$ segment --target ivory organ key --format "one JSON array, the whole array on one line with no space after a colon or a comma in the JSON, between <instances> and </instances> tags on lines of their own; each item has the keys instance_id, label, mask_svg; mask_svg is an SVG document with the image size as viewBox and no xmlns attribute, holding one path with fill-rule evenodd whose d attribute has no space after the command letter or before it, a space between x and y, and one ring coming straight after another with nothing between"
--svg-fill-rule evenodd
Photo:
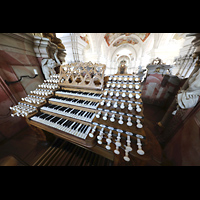
<instances>
[{"instance_id":1,"label":"ivory organ key","mask_svg":"<svg viewBox=\"0 0 200 200\"><path fill-rule=\"evenodd\" d=\"M142 149L142 144L140 139L138 137L137 140L137 144L138 148L137 153L140 155L144 155L145 153Z\"/></svg>"},{"instance_id":2,"label":"ivory organ key","mask_svg":"<svg viewBox=\"0 0 200 200\"><path fill-rule=\"evenodd\" d=\"M131 104L129 102L128 106L128 110L130 110L130 112L133 108Z\"/></svg>"},{"instance_id":3,"label":"ivory organ key","mask_svg":"<svg viewBox=\"0 0 200 200\"><path fill-rule=\"evenodd\" d=\"M116 149L114 151L115 154L120 154L119 147L120 146L116 146Z\"/></svg>"},{"instance_id":4,"label":"ivory organ key","mask_svg":"<svg viewBox=\"0 0 200 200\"><path fill-rule=\"evenodd\" d=\"M97 140L98 144L102 144L102 139L104 134L103 130L104 132L104 128L102 128L101 131L100 130L98 137L97 135L98 142Z\"/></svg>"},{"instance_id":5,"label":"ivory organ key","mask_svg":"<svg viewBox=\"0 0 200 200\"><path fill-rule=\"evenodd\" d=\"M126 97L126 93L123 92L122 95L122 97Z\"/></svg>"},{"instance_id":6,"label":"ivory organ key","mask_svg":"<svg viewBox=\"0 0 200 200\"><path fill-rule=\"evenodd\" d=\"M115 86L115 84L112 84L111 87L114 88Z\"/></svg>"},{"instance_id":7,"label":"ivory organ key","mask_svg":"<svg viewBox=\"0 0 200 200\"><path fill-rule=\"evenodd\" d=\"M100 118L101 112L100 110L96 115L97 118Z\"/></svg>"},{"instance_id":8,"label":"ivory organ key","mask_svg":"<svg viewBox=\"0 0 200 200\"><path fill-rule=\"evenodd\" d=\"M135 85L135 89L139 89L141 87L139 85Z\"/></svg>"},{"instance_id":9,"label":"ivory organ key","mask_svg":"<svg viewBox=\"0 0 200 200\"><path fill-rule=\"evenodd\" d=\"M111 105L111 101L108 101L106 105L108 107L112 106Z\"/></svg>"},{"instance_id":10,"label":"ivory organ key","mask_svg":"<svg viewBox=\"0 0 200 200\"><path fill-rule=\"evenodd\" d=\"M132 126L131 118L129 117L128 116L128 120L127 124L128 126Z\"/></svg>"},{"instance_id":11,"label":"ivory organ key","mask_svg":"<svg viewBox=\"0 0 200 200\"><path fill-rule=\"evenodd\" d=\"M129 162L130 160L129 156L128 158L128 153L129 151L125 149L125 156L123 157L125 161Z\"/></svg>"},{"instance_id":12,"label":"ivory organ key","mask_svg":"<svg viewBox=\"0 0 200 200\"><path fill-rule=\"evenodd\" d=\"M91 133L89 133L89 135L92 139L94 137L94 133L96 130L96 126L94 126Z\"/></svg>"},{"instance_id":13,"label":"ivory organ key","mask_svg":"<svg viewBox=\"0 0 200 200\"><path fill-rule=\"evenodd\" d=\"M102 100L100 104L103 106L105 102L105 100L103 100L103 102Z\"/></svg>"},{"instance_id":14,"label":"ivory organ key","mask_svg":"<svg viewBox=\"0 0 200 200\"><path fill-rule=\"evenodd\" d=\"M112 149L111 148L110 145L112 141L111 139L112 137L112 130L110 130L108 134L108 136L106 140L107 143L106 148L108 150Z\"/></svg>"},{"instance_id":15,"label":"ivory organ key","mask_svg":"<svg viewBox=\"0 0 200 200\"><path fill-rule=\"evenodd\" d=\"M112 118L111 116L110 120L112 122L116 121L115 120L115 114L112 114Z\"/></svg>"},{"instance_id":16,"label":"ivory organ key","mask_svg":"<svg viewBox=\"0 0 200 200\"><path fill-rule=\"evenodd\" d=\"M129 98L132 98L133 96L133 94L131 93L129 93Z\"/></svg>"},{"instance_id":17,"label":"ivory organ key","mask_svg":"<svg viewBox=\"0 0 200 200\"><path fill-rule=\"evenodd\" d=\"M120 143L121 136L120 138L120 133L118 133L117 139L115 143L116 146L121 146L121 141Z\"/></svg>"},{"instance_id":18,"label":"ivory organ key","mask_svg":"<svg viewBox=\"0 0 200 200\"><path fill-rule=\"evenodd\" d=\"M138 94L136 94L135 97L136 99L140 99L140 95Z\"/></svg>"},{"instance_id":19,"label":"ivory organ key","mask_svg":"<svg viewBox=\"0 0 200 200\"><path fill-rule=\"evenodd\" d=\"M121 109L124 109L125 107L124 103L122 102L120 106Z\"/></svg>"},{"instance_id":20,"label":"ivory organ key","mask_svg":"<svg viewBox=\"0 0 200 200\"><path fill-rule=\"evenodd\" d=\"M136 112L141 112L141 109L139 105L136 105Z\"/></svg>"},{"instance_id":21,"label":"ivory organ key","mask_svg":"<svg viewBox=\"0 0 200 200\"><path fill-rule=\"evenodd\" d=\"M139 78L135 78L135 82L139 81Z\"/></svg>"},{"instance_id":22,"label":"ivory organ key","mask_svg":"<svg viewBox=\"0 0 200 200\"><path fill-rule=\"evenodd\" d=\"M119 96L119 92L116 92L115 95L117 98Z\"/></svg>"},{"instance_id":23,"label":"ivory organ key","mask_svg":"<svg viewBox=\"0 0 200 200\"><path fill-rule=\"evenodd\" d=\"M112 90L109 94L110 96L114 96L112 95L114 94Z\"/></svg>"},{"instance_id":24,"label":"ivory organ key","mask_svg":"<svg viewBox=\"0 0 200 200\"><path fill-rule=\"evenodd\" d=\"M110 87L110 86L109 82L106 86L106 87Z\"/></svg>"},{"instance_id":25,"label":"ivory organ key","mask_svg":"<svg viewBox=\"0 0 200 200\"><path fill-rule=\"evenodd\" d=\"M142 122L138 119L136 120L137 124L136 127L138 128L142 128L144 126L140 123Z\"/></svg>"},{"instance_id":26,"label":"ivory organ key","mask_svg":"<svg viewBox=\"0 0 200 200\"><path fill-rule=\"evenodd\" d=\"M123 124L123 119L122 115L120 115L118 123L121 124Z\"/></svg>"},{"instance_id":27,"label":"ivory organ key","mask_svg":"<svg viewBox=\"0 0 200 200\"><path fill-rule=\"evenodd\" d=\"M131 142L130 137L131 136L127 135L127 141L126 139L127 145L126 147L125 145L126 150L128 151L132 151Z\"/></svg>"},{"instance_id":28,"label":"ivory organ key","mask_svg":"<svg viewBox=\"0 0 200 200\"><path fill-rule=\"evenodd\" d=\"M103 120L107 120L108 113L106 112L103 117Z\"/></svg>"},{"instance_id":29,"label":"ivory organ key","mask_svg":"<svg viewBox=\"0 0 200 200\"><path fill-rule=\"evenodd\" d=\"M107 89L104 93L105 97L108 93L108 92Z\"/></svg>"},{"instance_id":30,"label":"ivory organ key","mask_svg":"<svg viewBox=\"0 0 200 200\"><path fill-rule=\"evenodd\" d=\"M115 108L119 107L118 106L117 102L115 102L113 106Z\"/></svg>"}]
</instances>

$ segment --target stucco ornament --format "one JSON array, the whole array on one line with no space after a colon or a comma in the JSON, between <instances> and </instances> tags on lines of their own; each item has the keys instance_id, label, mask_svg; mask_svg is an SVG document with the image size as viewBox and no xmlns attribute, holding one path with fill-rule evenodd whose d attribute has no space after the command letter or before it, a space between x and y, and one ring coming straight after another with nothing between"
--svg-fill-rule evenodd
<instances>
[{"instance_id":1,"label":"stucco ornament","mask_svg":"<svg viewBox=\"0 0 200 200\"><path fill-rule=\"evenodd\" d=\"M46 79L50 78L50 75L52 75L56 74L55 68L58 66L62 65L61 64L58 58L57 59L57 54L58 50L56 50L54 54L55 60L51 58L49 59L43 59L41 62L43 74L44 74L45 78Z\"/></svg>"},{"instance_id":2,"label":"stucco ornament","mask_svg":"<svg viewBox=\"0 0 200 200\"><path fill-rule=\"evenodd\" d=\"M177 98L178 104L182 109L186 109L194 107L197 103L199 99L200 93L200 70L197 71L197 72L193 74L191 78L190 78L188 82L189 86L186 90L182 90L178 93Z\"/></svg>"}]
</instances>

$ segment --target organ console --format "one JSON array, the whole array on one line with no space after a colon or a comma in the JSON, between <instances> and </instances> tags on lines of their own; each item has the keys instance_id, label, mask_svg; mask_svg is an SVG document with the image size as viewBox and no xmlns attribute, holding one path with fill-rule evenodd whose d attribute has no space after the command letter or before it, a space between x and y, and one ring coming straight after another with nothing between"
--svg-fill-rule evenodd
<instances>
[{"instance_id":1,"label":"organ console","mask_svg":"<svg viewBox=\"0 0 200 200\"><path fill-rule=\"evenodd\" d=\"M149 145L144 128L144 124L143 105L141 97L140 80L137 76L131 75L114 75L104 77L105 66L96 64L92 66L85 64L83 68L79 63L72 72L73 65L61 66L60 74L51 76L49 80L44 80L44 83L40 85L26 97L21 99L18 105L10 108L13 112L10 116L20 116L25 117L28 124L51 133L61 138L78 145L91 150L102 155L108 151L114 156L120 156L118 163L123 162L128 163L138 157L143 157L148 160L151 156L147 155L145 158L146 150L149 155ZM70 70L70 73L65 73ZM90 84L91 88L87 86Z\"/></svg>"}]
</instances>

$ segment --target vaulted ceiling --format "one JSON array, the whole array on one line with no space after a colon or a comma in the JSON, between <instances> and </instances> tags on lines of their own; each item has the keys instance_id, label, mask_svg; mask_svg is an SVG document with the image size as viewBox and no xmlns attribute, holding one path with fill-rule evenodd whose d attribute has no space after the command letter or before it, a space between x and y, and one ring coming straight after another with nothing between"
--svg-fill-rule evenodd
<instances>
[{"instance_id":1,"label":"vaulted ceiling","mask_svg":"<svg viewBox=\"0 0 200 200\"><path fill-rule=\"evenodd\" d=\"M126 59L128 66L128 72L131 73L137 70L139 65L143 67L143 68L155 58L160 57L166 64L173 63L174 57L178 56L179 50L182 46L184 41L184 34L178 33L75 33L77 39L76 39L79 56L81 61L85 61L99 62L107 65L107 74L111 73L115 73L120 62L122 58ZM69 33L62 33L62 35L56 34L59 38L63 40L63 43L66 47L66 53L68 54L66 57L66 61L73 60L71 52L70 54L70 49L72 45L70 47L70 38ZM65 39L68 37L68 40Z\"/></svg>"}]
</instances>

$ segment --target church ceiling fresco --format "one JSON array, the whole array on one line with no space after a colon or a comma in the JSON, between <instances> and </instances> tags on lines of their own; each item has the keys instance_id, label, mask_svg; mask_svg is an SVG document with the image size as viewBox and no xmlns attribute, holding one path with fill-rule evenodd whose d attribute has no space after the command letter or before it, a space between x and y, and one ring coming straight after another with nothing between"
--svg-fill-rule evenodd
<instances>
[{"instance_id":1,"label":"church ceiling fresco","mask_svg":"<svg viewBox=\"0 0 200 200\"><path fill-rule=\"evenodd\" d=\"M128 37L124 38L122 38L116 41L113 45L115 47L117 47L122 44L128 43L133 45L139 43L139 41L134 38Z\"/></svg>"},{"instance_id":2,"label":"church ceiling fresco","mask_svg":"<svg viewBox=\"0 0 200 200\"><path fill-rule=\"evenodd\" d=\"M133 37L129 37L132 36L137 35L143 42L147 39L150 34L151 33L106 33L104 37L105 40L108 46L110 46L113 41L117 38L121 36L130 36L126 38L124 38L120 41L116 41L113 45L114 46L118 46L125 43L137 44L138 42L137 40L132 38Z\"/></svg>"}]
</instances>

